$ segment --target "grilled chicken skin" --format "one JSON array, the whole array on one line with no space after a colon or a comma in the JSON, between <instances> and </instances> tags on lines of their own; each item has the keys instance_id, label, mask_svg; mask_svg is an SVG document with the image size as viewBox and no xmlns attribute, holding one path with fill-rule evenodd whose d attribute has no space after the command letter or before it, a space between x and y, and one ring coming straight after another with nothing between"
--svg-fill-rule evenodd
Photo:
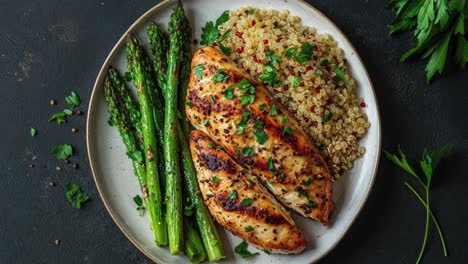
<instances>
[{"instance_id":1,"label":"grilled chicken skin","mask_svg":"<svg viewBox=\"0 0 468 264\"><path fill-rule=\"evenodd\" d=\"M258 182L257 178L239 165L226 153L214 144L212 140L201 131L192 131L190 135L190 146L193 159L197 172L197 177L203 198L211 213L218 222L232 233L261 249L266 249L276 253L289 254L302 252L305 247L305 239L284 207L279 203L275 199L262 184Z\"/></svg>"},{"instance_id":2,"label":"grilled chicken skin","mask_svg":"<svg viewBox=\"0 0 468 264\"><path fill-rule=\"evenodd\" d=\"M192 60L192 70L186 98L187 102L186 110L187 117L193 126L207 134L215 143L219 145L239 163L253 171L281 202L304 216L317 220L323 224L327 224L334 207L332 199L332 179L326 163L293 116L273 98L264 86L237 65L221 52L211 47L203 47L196 52Z\"/></svg>"}]
</instances>

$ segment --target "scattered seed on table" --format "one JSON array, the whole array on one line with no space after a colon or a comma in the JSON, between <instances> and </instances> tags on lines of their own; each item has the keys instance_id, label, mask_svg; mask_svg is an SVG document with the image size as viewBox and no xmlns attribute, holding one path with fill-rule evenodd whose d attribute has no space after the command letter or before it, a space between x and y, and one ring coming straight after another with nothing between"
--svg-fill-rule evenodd
<instances>
[{"instance_id":1,"label":"scattered seed on table","mask_svg":"<svg viewBox=\"0 0 468 264\"><path fill-rule=\"evenodd\" d=\"M72 128L71 131L72 133L76 133L77 132L77 128Z\"/></svg>"},{"instance_id":2,"label":"scattered seed on table","mask_svg":"<svg viewBox=\"0 0 468 264\"><path fill-rule=\"evenodd\" d=\"M55 240L55 243L57 246L60 245L61 240L60 242L60 240Z\"/></svg>"},{"instance_id":3,"label":"scattered seed on table","mask_svg":"<svg viewBox=\"0 0 468 264\"><path fill-rule=\"evenodd\" d=\"M62 171L62 168L58 166L56 167L56 171Z\"/></svg>"},{"instance_id":4,"label":"scattered seed on table","mask_svg":"<svg viewBox=\"0 0 468 264\"><path fill-rule=\"evenodd\" d=\"M80 166L76 163L72 166L76 169L80 168L78 167Z\"/></svg>"},{"instance_id":5,"label":"scattered seed on table","mask_svg":"<svg viewBox=\"0 0 468 264\"><path fill-rule=\"evenodd\" d=\"M79 110L74 113L77 115L81 115L83 113Z\"/></svg>"},{"instance_id":6,"label":"scattered seed on table","mask_svg":"<svg viewBox=\"0 0 468 264\"><path fill-rule=\"evenodd\" d=\"M35 156L34 154L32 157L32 160L36 160L37 158L36 154Z\"/></svg>"},{"instance_id":7,"label":"scattered seed on table","mask_svg":"<svg viewBox=\"0 0 468 264\"><path fill-rule=\"evenodd\" d=\"M70 160L66 159L65 162L67 164L71 163L70 162Z\"/></svg>"},{"instance_id":8,"label":"scattered seed on table","mask_svg":"<svg viewBox=\"0 0 468 264\"><path fill-rule=\"evenodd\" d=\"M55 182L52 181L49 183L50 187L55 187L56 183L55 185Z\"/></svg>"},{"instance_id":9,"label":"scattered seed on table","mask_svg":"<svg viewBox=\"0 0 468 264\"><path fill-rule=\"evenodd\" d=\"M50 105L55 105L56 104L55 100L51 99L50 101Z\"/></svg>"}]
</instances>

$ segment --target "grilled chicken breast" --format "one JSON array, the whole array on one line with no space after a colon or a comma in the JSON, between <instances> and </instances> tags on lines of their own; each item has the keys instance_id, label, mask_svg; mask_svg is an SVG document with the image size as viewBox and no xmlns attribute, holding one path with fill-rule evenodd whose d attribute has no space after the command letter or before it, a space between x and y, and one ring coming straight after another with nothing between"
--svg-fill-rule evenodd
<instances>
[{"instance_id":1,"label":"grilled chicken breast","mask_svg":"<svg viewBox=\"0 0 468 264\"><path fill-rule=\"evenodd\" d=\"M203 198L211 213L218 222L232 233L261 249L266 249L278 253L288 254L301 252L305 247L305 240L289 214L281 204L277 202L264 186L258 182L257 178L239 165L226 153L214 144L212 140L201 131L192 131L190 137L190 146L200 188Z\"/></svg>"},{"instance_id":2,"label":"grilled chicken breast","mask_svg":"<svg viewBox=\"0 0 468 264\"><path fill-rule=\"evenodd\" d=\"M187 103L186 109L187 117L194 127L204 132L217 144L233 157L240 164L250 169L271 191L282 203L306 217L318 220L323 224L327 224L334 206L332 199L332 179L326 163L293 116L272 97L264 86L237 65L221 52L211 47L204 47L195 53L192 62L192 70L186 99Z\"/></svg>"}]
</instances>

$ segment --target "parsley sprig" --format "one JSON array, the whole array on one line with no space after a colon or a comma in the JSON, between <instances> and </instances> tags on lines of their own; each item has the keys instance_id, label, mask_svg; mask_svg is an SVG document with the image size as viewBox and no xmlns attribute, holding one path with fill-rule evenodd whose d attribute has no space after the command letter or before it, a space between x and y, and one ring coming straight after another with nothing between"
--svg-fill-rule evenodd
<instances>
[{"instance_id":1,"label":"parsley sprig","mask_svg":"<svg viewBox=\"0 0 468 264\"><path fill-rule=\"evenodd\" d=\"M419 55L424 59L429 58L426 68L426 78L429 83L436 73L441 74L445 67L450 41L456 41L455 45L454 60L462 69L468 60L468 42L465 36L467 31L465 17L468 11L468 3L464 0L394 0L389 3L388 8L393 10L396 14L396 18L389 28L391 36L398 32L414 30L414 34L417 40L417 45L404 54L400 60L404 61L413 56Z\"/></svg>"},{"instance_id":2,"label":"parsley sprig","mask_svg":"<svg viewBox=\"0 0 468 264\"><path fill-rule=\"evenodd\" d=\"M430 207L430 190L433 174L439 162L450 150L450 146L444 146L439 151L429 152L424 150L420 164L421 169L424 175L424 178L419 176L413 167L408 162L405 155L401 149L400 145L398 145L398 155L392 154L386 151L385 152L386 158L415 178L424 190L425 194L425 200L411 184L405 180L404 181L405 186L414 194L425 208L426 210L426 217L425 232L423 241L416 264L420 262L424 254L426 247L429 230L430 218L432 220L438 232L441 242L444 256L448 256L445 240L440 225Z\"/></svg>"},{"instance_id":3,"label":"parsley sprig","mask_svg":"<svg viewBox=\"0 0 468 264\"><path fill-rule=\"evenodd\" d=\"M222 13L222 14L216 21L215 23L211 21L208 21L202 29L201 40L201 45L209 46L210 45L217 41L221 42L227 38L231 31L232 30L227 30L224 34L220 36L220 33L219 26L223 24L229 20L229 11L227 10ZM224 53L227 50L223 50Z\"/></svg>"}]
</instances>

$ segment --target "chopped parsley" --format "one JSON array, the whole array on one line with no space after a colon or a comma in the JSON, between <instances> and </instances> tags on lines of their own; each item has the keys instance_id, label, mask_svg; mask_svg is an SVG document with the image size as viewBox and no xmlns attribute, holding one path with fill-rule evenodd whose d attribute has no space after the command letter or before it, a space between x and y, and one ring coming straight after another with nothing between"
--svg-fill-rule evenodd
<instances>
[{"instance_id":1,"label":"chopped parsley","mask_svg":"<svg viewBox=\"0 0 468 264\"><path fill-rule=\"evenodd\" d=\"M89 197L81 190L79 186L73 183L67 183L66 186L67 191L66 195L68 200L73 207L78 209L81 208L83 203L89 200Z\"/></svg>"},{"instance_id":2,"label":"chopped parsley","mask_svg":"<svg viewBox=\"0 0 468 264\"><path fill-rule=\"evenodd\" d=\"M229 85L225 91L223 93L224 97L229 100L232 100L234 96L233 91L233 85Z\"/></svg>"},{"instance_id":3,"label":"chopped parsley","mask_svg":"<svg viewBox=\"0 0 468 264\"><path fill-rule=\"evenodd\" d=\"M242 106L247 105L245 104L250 104L254 103L255 99L255 94L256 90L255 88L248 80L244 79L242 80L235 86L241 89L241 93L240 100Z\"/></svg>"},{"instance_id":4,"label":"chopped parsley","mask_svg":"<svg viewBox=\"0 0 468 264\"><path fill-rule=\"evenodd\" d=\"M323 150L324 148L325 150L326 144L322 143L316 148L320 151Z\"/></svg>"},{"instance_id":5,"label":"chopped parsley","mask_svg":"<svg viewBox=\"0 0 468 264\"><path fill-rule=\"evenodd\" d=\"M235 247L235 253L239 254L243 259L251 257L259 254L258 252L252 253L247 249L248 247L248 246L247 242L244 241L239 244L239 245Z\"/></svg>"},{"instance_id":6,"label":"chopped parsley","mask_svg":"<svg viewBox=\"0 0 468 264\"><path fill-rule=\"evenodd\" d=\"M203 123L204 126L207 126L209 124L209 120L204 120Z\"/></svg>"},{"instance_id":7,"label":"chopped parsley","mask_svg":"<svg viewBox=\"0 0 468 264\"><path fill-rule=\"evenodd\" d=\"M231 190L230 194L228 195L228 199L232 200L236 200L237 198L237 191L235 190Z\"/></svg>"},{"instance_id":8,"label":"chopped parsley","mask_svg":"<svg viewBox=\"0 0 468 264\"><path fill-rule=\"evenodd\" d=\"M249 147L246 147L242 149L242 155L246 157L252 157L253 155L253 149Z\"/></svg>"},{"instance_id":9,"label":"chopped parsley","mask_svg":"<svg viewBox=\"0 0 468 264\"><path fill-rule=\"evenodd\" d=\"M284 28L284 26L282 25L276 25L275 28L280 29Z\"/></svg>"},{"instance_id":10,"label":"chopped parsley","mask_svg":"<svg viewBox=\"0 0 468 264\"><path fill-rule=\"evenodd\" d=\"M273 158L274 157L270 156L267 161L267 165L270 172L274 174L276 173L276 169L273 162Z\"/></svg>"},{"instance_id":11,"label":"chopped parsley","mask_svg":"<svg viewBox=\"0 0 468 264\"><path fill-rule=\"evenodd\" d=\"M250 226L247 226L244 228L246 232L250 232L254 230L254 228L253 227L249 225Z\"/></svg>"},{"instance_id":12,"label":"chopped parsley","mask_svg":"<svg viewBox=\"0 0 468 264\"><path fill-rule=\"evenodd\" d=\"M340 68L334 68L333 71L336 75L334 78L335 81L338 82L341 80L343 83L346 89L347 87L348 89L347 81L345 75Z\"/></svg>"},{"instance_id":13,"label":"chopped parsley","mask_svg":"<svg viewBox=\"0 0 468 264\"><path fill-rule=\"evenodd\" d=\"M138 195L136 195L133 199L134 202L137 206L136 210L138 211L140 216L142 216L144 214L145 208L143 205L143 201L141 197Z\"/></svg>"},{"instance_id":14,"label":"chopped parsley","mask_svg":"<svg viewBox=\"0 0 468 264\"><path fill-rule=\"evenodd\" d=\"M215 183L219 181L219 178L216 176L212 176L211 181L211 182Z\"/></svg>"},{"instance_id":15,"label":"chopped parsley","mask_svg":"<svg viewBox=\"0 0 468 264\"><path fill-rule=\"evenodd\" d=\"M37 130L34 128L30 128L30 134L33 138L37 133Z\"/></svg>"},{"instance_id":16,"label":"chopped parsley","mask_svg":"<svg viewBox=\"0 0 468 264\"><path fill-rule=\"evenodd\" d=\"M280 123L283 124L285 124L287 120L287 116L282 116Z\"/></svg>"},{"instance_id":17,"label":"chopped parsley","mask_svg":"<svg viewBox=\"0 0 468 264\"><path fill-rule=\"evenodd\" d=\"M242 200L241 203L243 206L249 206L253 204L253 200L250 198L246 198Z\"/></svg>"},{"instance_id":18,"label":"chopped parsley","mask_svg":"<svg viewBox=\"0 0 468 264\"><path fill-rule=\"evenodd\" d=\"M240 128L236 130L235 133L235 134L239 135L243 133L245 128L246 127L238 127Z\"/></svg>"},{"instance_id":19,"label":"chopped parsley","mask_svg":"<svg viewBox=\"0 0 468 264\"><path fill-rule=\"evenodd\" d=\"M326 67L328 66L330 62L329 61L328 59L324 59L321 63L321 66Z\"/></svg>"},{"instance_id":20,"label":"chopped parsley","mask_svg":"<svg viewBox=\"0 0 468 264\"><path fill-rule=\"evenodd\" d=\"M301 78L296 76L293 76L291 79L291 85L294 89L295 88L299 86L301 82Z\"/></svg>"},{"instance_id":21,"label":"chopped parsley","mask_svg":"<svg viewBox=\"0 0 468 264\"><path fill-rule=\"evenodd\" d=\"M271 85L276 88L280 87L282 85L277 77L277 70L271 65L267 64L266 63L264 72L258 77L260 81Z\"/></svg>"},{"instance_id":22,"label":"chopped parsley","mask_svg":"<svg viewBox=\"0 0 468 264\"><path fill-rule=\"evenodd\" d=\"M308 203L307 201L307 206L314 208L318 206L310 199L309 195L306 190L305 190L301 187L297 187L295 190L300 194L307 199Z\"/></svg>"},{"instance_id":23,"label":"chopped parsley","mask_svg":"<svg viewBox=\"0 0 468 264\"><path fill-rule=\"evenodd\" d=\"M265 123L264 122L261 118L262 117L258 117L253 119L254 125L255 128L259 129L263 128Z\"/></svg>"},{"instance_id":24,"label":"chopped parsley","mask_svg":"<svg viewBox=\"0 0 468 264\"><path fill-rule=\"evenodd\" d=\"M322 123L325 123L329 121L329 119L330 121L333 115L331 112L328 112L328 113L324 115L322 119Z\"/></svg>"},{"instance_id":25,"label":"chopped parsley","mask_svg":"<svg viewBox=\"0 0 468 264\"><path fill-rule=\"evenodd\" d=\"M285 126L282 133L283 133L284 136L286 134L293 135L293 132L291 128L287 126Z\"/></svg>"},{"instance_id":26,"label":"chopped parsley","mask_svg":"<svg viewBox=\"0 0 468 264\"><path fill-rule=\"evenodd\" d=\"M262 145L267 141L268 137L266 133L265 133L263 129L258 129L254 131L253 134L254 137L257 142Z\"/></svg>"},{"instance_id":27,"label":"chopped parsley","mask_svg":"<svg viewBox=\"0 0 468 264\"><path fill-rule=\"evenodd\" d=\"M276 116L278 113L276 105L273 105L270 110L268 114L268 116Z\"/></svg>"},{"instance_id":28,"label":"chopped parsley","mask_svg":"<svg viewBox=\"0 0 468 264\"><path fill-rule=\"evenodd\" d=\"M203 64L199 64L195 66L194 69L196 75L200 80L202 77L202 75L204 67Z\"/></svg>"},{"instance_id":29,"label":"chopped parsley","mask_svg":"<svg viewBox=\"0 0 468 264\"><path fill-rule=\"evenodd\" d=\"M225 46L221 44L219 44L219 47L222 52L227 55L230 55L231 53L231 48Z\"/></svg>"},{"instance_id":30,"label":"chopped parsley","mask_svg":"<svg viewBox=\"0 0 468 264\"><path fill-rule=\"evenodd\" d=\"M192 102L188 101L184 103L186 104L185 105L189 106L190 107L194 106L194 104Z\"/></svg>"},{"instance_id":31,"label":"chopped parsley","mask_svg":"<svg viewBox=\"0 0 468 264\"><path fill-rule=\"evenodd\" d=\"M271 251L270 251L266 249L264 250L263 251L263 252L269 255L271 254Z\"/></svg>"},{"instance_id":32,"label":"chopped parsley","mask_svg":"<svg viewBox=\"0 0 468 264\"><path fill-rule=\"evenodd\" d=\"M248 12L248 14L254 14L255 10L256 9L250 9Z\"/></svg>"},{"instance_id":33,"label":"chopped parsley","mask_svg":"<svg viewBox=\"0 0 468 264\"><path fill-rule=\"evenodd\" d=\"M266 105L264 102L263 104L259 105L259 110L262 111L265 109Z\"/></svg>"},{"instance_id":34,"label":"chopped parsley","mask_svg":"<svg viewBox=\"0 0 468 264\"><path fill-rule=\"evenodd\" d=\"M80 102L80 98L76 92L72 91L70 96L66 96L65 99L66 102L69 107L75 107L79 106Z\"/></svg>"},{"instance_id":35,"label":"chopped parsley","mask_svg":"<svg viewBox=\"0 0 468 264\"><path fill-rule=\"evenodd\" d=\"M305 181L305 185L307 186L310 186L312 182L312 177L310 177Z\"/></svg>"},{"instance_id":36,"label":"chopped parsley","mask_svg":"<svg viewBox=\"0 0 468 264\"><path fill-rule=\"evenodd\" d=\"M306 42L301 46L301 50L299 54L295 57L296 59L299 63L303 63L306 61L311 59L313 54L313 47L311 43L307 42Z\"/></svg>"},{"instance_id":37,"label":"chopped parsley","mask_svg":"<svg viewBox=\"0 0 468 264\"><path fill-rule=\"evenodd\" d=\"M56 146L52 151L53 154L57 159L65 161L66 160L72 155L73 155L73 149L71 145L67 144L63 144L63 145Z\"/></svg>"},{"instance_id":38,"label":"chopped parsley","mask_svg":"<svg viewBox=\"0 0 468 264\"><path fill-rule=\"evenodd\" d=\"M297 52L297 48L293 47L290 48L289 48L284 52L284 56L287 57L293 57L295 56Z\"/></svg>"},{"instance_id":39,"label":"chopped parsley","mask_svg":"<svg viewBox=\"0 0 468 264\"><path fill-rule=\"evenodd\" d=\"M214 83L221 82L225 82L229 79L229 75L227 75L224 73L226 70L225 68L215 69L215 74L212 78L212 80Z\"/></svg>"},{"instance_id":40,"label":"chopped parsley","mask_svg":"<svg viewBox=\"0 0 468 264\"><path fill-rule=\"evenodd\" d=\"M219 33L218 25L217 27L212 21L208 21L202 29L201 40L200 44L202 45L206 45L206 46L210 45L214 42L215 42L218 37Z\"/></svg>"},{"instance_id":41,"label":"chopped parsley","mask_svg":"<svg viewBox=\"0 0 468 264\"><path fill-rule=\"evenodd\" d=\"M48 122L50 122L54 120L59 124L65 123L67 120L67 116L71 115L74 113L69 109L64 109L63 111L55 114L50 118L49 118Z\"/></svg>"},{"instance_id":42,"label":"chopped parsley","mask_svg":"<svg viewBox=\"0 0 468 264\"><path fill-rule=\"evenodd\" d=\"M216 145L212 142L208 144L209 149L210 148L214 148L215 146Z\"/></svg>"},{"instance_id":43,"label":"chopped parsley","mask_svg":"<svg viewBox=\"0 0 468 264\"><path fill-rule=\"evenodd\" d=\"M242 118L241 119L237 124L238 126L243 127L247 126L247 122L248 122L250 116L250 112L246 109L244 109Z\"/></svg>"},{"instance_id":44,"label":"chopped parsley","mask_svg":"<svg viewBox=\"0 0 468 264\"><path fill-rule=\"evenodd\" d=\"M219 26L228 21L230 16L229 17L230 12L229 10L225 10L221 15L216 21L216 26Z\"/></svg>"},{"instance_id":45,"label":"chopped parsley","mask_svg":"<svg viewBox=\"0 0 468 264\"><path fill-rule=\"evenodd\" d=\"M268 183L271 184L275 184L275 181L271 180L267 180Z\"/></svg>"},{"instance_id":46,"label":"chopped parsley","mask_svg":"<svg viewBox=\"0 0 468 264\"><path fill-rule=\"evenodd\" d=\"M213 96L208 97L210 98L211 105L212 104L216 104L216 101Z\"/></svg>"},{"instance_id":47,"label":"chopped parsley","mask_svg":"<svg viewBox=\"0 0 468 264\"><path fill-rule=\"evenodd\" d=\"M246 180L248 185L251 186L249 185L253 185L254 182L250 179L248 179Z\"/></svg>"},{"instance_id":48,"label":"chopped parsley","mask_svg":"<svg viewBox=\"0 0 468 264\"><path fill-rule=\"evenodd\" d=\"M279 65L281 56L275 55L273 50L270 50L265 53L266 57L269 61L275 65Z\"/></svg>"},{"instance_id":49,"label":"chopped parsley","mask_svg":"<svg viewBox=\"0 0 468 264\"><path fill-rule=\"evenodd\" d=\"M128 157L132 160L137 162L140 163L143 161L143 153L141 151L137 150L133 151L131 151L126 153Z\"/></svg>"}]
</instances>

